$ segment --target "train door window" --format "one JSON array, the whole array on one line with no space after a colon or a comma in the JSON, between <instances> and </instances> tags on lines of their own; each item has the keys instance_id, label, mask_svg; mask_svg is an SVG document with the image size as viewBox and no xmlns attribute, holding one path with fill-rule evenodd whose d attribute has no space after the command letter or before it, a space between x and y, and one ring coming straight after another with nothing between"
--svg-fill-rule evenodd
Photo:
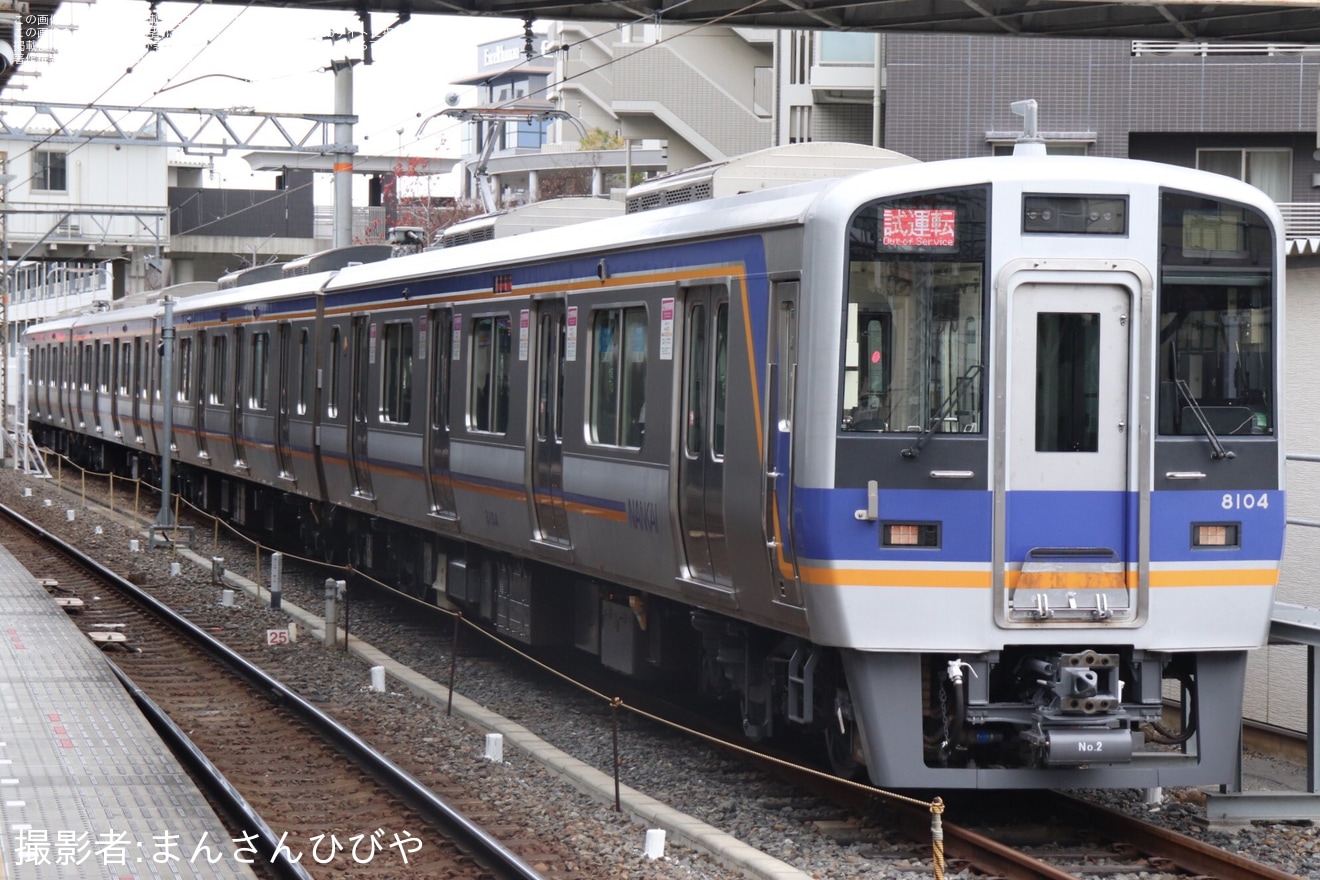
<instances>
[{"instance_id":1,"label":"train door window","mask_svg":"<svg viewBox=\"0 0 1320 880\"><path fill-rule=\"evenodd\" d=\"M259 410L267 409L268 398L269 362L269 332L260 332L252 334L251 343L251 392L249 398L249 404L252 409Z\"/></svg>"},{"instance_id":2,"label":"train door window","mask_svg":"<svg viewBox=\"0 0 1320 880\"><path fill-rule=\"evenodd\" d=\"M178 355L178 364L176 372L178 379L178 387L176 391L176 399L181 402L188 402L192 400L193 363L193 339L189 338L178 339L179 348Z\"/></svg>"},{"instance_id":3,"label":"train door window","mask_svg":"<svg viewBox=\"0 0 1320 880\"><path fill-rule=\"evenodd\" d=\"M90 391L94 388L96 360L93 345L87 342L82 349L82 361L81 390L86 391Z\"/></svg>"},{"instance_id":4,"label":"train door window","mask_svg":"<svg viewBox=\"0 0 1320 880\"><path fill-rule=\"evenodd\" d=\"M144 356L145 341L137 338L134 342L134 351L133 362L134 366L133 381L133 394L141 399L145 399L147 395L147 384L145 380L146 360Z\"/></svg>"},{"instance_id":5,"label":"train door window","mask_svg":"<svg viewBox=\"0 0 1320 880\"><path fill-rule=\"evenodd\" d=\"M979 188L912 195L872 202L856 212L850 225L847 303L843 317L842 386L840 428L845 431L948 432L979 433L983 431L984 326L986 303L986 191Z\"/></svg>"},{"instance_id":6,"label":"train door window","mask_svg":"<svg viewBox=\"0 0 1320 880\"><path fill-rule=\"evenodd\" d=\"M133 375L132 348L132 342L125 341L120 344L119 351L119 362L117 370L117 393L121 396L128 396L130 392L131 379Z\"/></svg>"},{"instance_id":7,"label":"train door window","mask_svg":"<svg viewBox=\"0 0 1320 880\"><path fill-rule=\"evenodd\" d=\"M1203 420L1215 434L1273 434L1277 378L1273 373L1275 334L1272 305L1275 276L1271 267L1274 244L1267 219L1249 207L1186 194L1162 193L1159 307L1159 433L1164 434L1201 434Z\"/></svg>"},{"instance_id":8,"label":"train door window","mask_svg":"<svg viewBox=\"0 0 1320 880\"><path fill-rule=\"evenodd\" d=\"M511 323L507 315L476 318L472 323L472 353L469 423L473 430L502 433L507 430L509 399L509 379L511 344Z\"/></svg>"},{"instance_id":9,"label":"train door window","mask_svg":"<svg viewBox=\"0 0 1320 880\"><path fill-rule=\"evenodd\" d=\"M432 427L439 429L447 429L449 425L449 415L450 399L449 387L452 352L452 314L448 312L436 314L431 332L431 356L430 417Z\"/></svg>"},{"instance_id":10,"label":"train door window","mask_svg":"<svg viewBox=\"0 0 1320 880\"><path fill-rule=\"evenodd\" d=\"M1037 314L1035 398L1035 449L1040 452L1094 452L1098 450L1100 345L1100 315L1093 313L1042 313Z\"/></svg>"},{"instance_id":11,"label":"train door window","mask_svg":"<svg viewBox=\"0 0 1320 880\"><path fill-rule=\"evenodd\" d=\"M295 404L295 410L297 415L305 415L308 411L308 402L311 398L310 380L312 375L311 364L312 352L310 344L310 334L308 329L304 328L299 332L298 355L298 371L297 396Z\"/></svg>"},{"instance_id":12,"label":"train door window","mask_svg":"<svg viewBox=\"0 0 1320 880\"><path fill-rule=\"evenodd\" d=\"M689 458L696 459L700 457L704 448L705 402L705 367L707 352L706 330L707 326L706 307L702 301L691 306L686 322L689 328L685 370L688 377L685 406L685 450Z\"/></svg>"},{"instance_id":13,"label":"train door window","mask_svg":"<svg viewBox=\"0 0 1320 880\"><path fill-rule=\"evenodd\" d=\"M411 386L413 367L413 324L407 321L385 323L383 329L380 397L381 401L381 421L405 425L411 421Z\"/></svg>"},{"instance_id":14,"label":"train door window","mask_svg":"<svg viewBox=\"0 0 1320 880\"><path fill-rule=\"evenodd\" d=\"M564 363L565 320L562 312L541 314L538 329L538 350L540 362L537 383L536 422L536 435L538 440L562 440L563 367Z\"/></svg>"},{"instance_id":15,"label":"train door window","mask_svg":"<svg viewBox=\"0 0 1320 880\"><path fill-rule=\"evenodd\" d=\"M716 306L716 317L714 347L714 371L712 377L712 454L717 459L723 459L725 448L725 435L727 400L728 334L728 304L726 300Z\"/></svg>"},{"instance_id":16,"label":"train door window","mask_svg":"<svg viewBox=\"0 0 1320 880\"><path fill-rule=\"evenodd\" d=\"M224 405L227 399L226 375L228 370L227 357L227 337L223 335L217 335L212 339L211 352L211 385L208 400L211 405Z\"/></svg>"},{"instance_id":17,"label":"train door window","mask_svg":"<svg viewBox=\"0 0 1320 880\"><path fill-rule=\"evenodd\" d=\"M647 348L647 321L645 308L636 307L620 309L604 309L593 314L593 354L590 411L590 439L595 444L640 448L644 437L646 411L645 390Z\"/></svg>"},{"instance_id":18,"label":"train door window","mask_svg":"<svg viewBox=\"0 0 1320 880\"><path fill-rule=\"evenodd\" d=\"M194 384L195 396L190 392L189 399L201 403L206 402L208 389L207 361L208 353L208 334L202 330L198 335L193 349L195 353L192 358L196 365L196 380Z\"/></svg>"},{"instance_id":19,"label":"train door window","mask_svg":"<svg viewBox=\"0 0 1320 880\"><path fill-rule=\"evenodd\" d=\"M109 393L111 387L112 377L111 368L112 364L113 344L108 343L98 343L98 361L97 390L101 393Z\"/></svg>"},{"instance_id":20,"label":"train door window","mask_svg":"<svg viewBox=\"0 0 1320 880\"><path fill-rule=\"evenodd\" d=\"M779 376L778 377L778 417L780 421L780 430L787 430L791 422L794 401L793 370L797 363L797 320L795 303L786 302L781 304L778 314L779 319L777 331Z\"/></svg>"},{"instance_id":21,"label":"train door window","mask_svg":"<svg viewBox=\"0 0 1320 880\"><path fill-rule=\"evenodd\" d=\"M330 345L327 350L328 383L326 389L326 414L328 418L337 418L339 409L341 346L341 329L338 325L331 328Z\"/></svg>"}]
</instances>

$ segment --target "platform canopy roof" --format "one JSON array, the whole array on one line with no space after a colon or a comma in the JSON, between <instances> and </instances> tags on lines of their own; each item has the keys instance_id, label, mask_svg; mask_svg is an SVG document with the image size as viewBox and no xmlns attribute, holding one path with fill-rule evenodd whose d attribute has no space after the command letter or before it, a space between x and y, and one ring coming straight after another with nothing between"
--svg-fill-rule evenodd
<instances>
[{"instance_id":1,"label":"platform canopy roof","mask_svg":"<svg viewBox=\"0 0 1320 880\"><path fill-rule=\"evenodd\" d=\"M333 9L409 15L425 14L617 22L714 23L747 27L826 29L896 32L935 32L968 34L1207 41L1320 42L1320 2L1316 0L1238 0L1231 2L1120 0L1093 3L1088 0L1032 0L1023 3L1004 0L586 0L582 2L541 2L537 0L211 0L240 6Z\"/></svg>"}]
</instances>

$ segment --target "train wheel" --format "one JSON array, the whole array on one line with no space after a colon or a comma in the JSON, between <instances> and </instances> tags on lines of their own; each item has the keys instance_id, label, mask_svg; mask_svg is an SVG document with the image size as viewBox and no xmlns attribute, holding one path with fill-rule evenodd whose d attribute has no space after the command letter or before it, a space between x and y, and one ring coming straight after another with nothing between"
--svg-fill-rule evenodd
<instances>
[{"instance_id":1,"label":"train wheel","mask_svg":"<svg viewBox=\"0 0 1320 880\"><path fill-rule=\"evenodd\" d=\"M865 766L858 727L853 717L850 696L845 689L836 692L834 715L825 722L824 731L826 757L832 773L841 778L852 780L861 780Z\"/></svg>"}]
</instances>

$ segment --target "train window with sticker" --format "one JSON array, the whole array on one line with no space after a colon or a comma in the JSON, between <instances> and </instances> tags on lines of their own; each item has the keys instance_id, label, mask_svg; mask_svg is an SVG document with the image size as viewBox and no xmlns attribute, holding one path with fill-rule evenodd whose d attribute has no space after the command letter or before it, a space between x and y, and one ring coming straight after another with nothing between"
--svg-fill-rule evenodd
<instances>
[{"instance_id":1,"label":"train window with sticker","mask_svg":"<svg viewBox=\"0 0 1320 880\"><path fill-rule=\"evenodd\" d=\"M1275 335L1273 308L1276 279L1273 238L1268 220L1253 208L1190 194L1162 192L1157 370L1159 433L1163 435L1273 435L1276 414Z\"/></svg>"},{"instance_id":2,"label":"train window with sticker","mask_svg":"<svg viewBox=\"0 0 1320 880\"><path fill-rule=\"evenodd\" d=\"M855 214L849 228L849 257L841 371L840 430L847 432L939 432L977 434L984 432L984 392L986 281L987 191L983 188L916 194L869 203Z\"/></svg>"},{"instance_id":3,"label":"train window with sticker","mask_svg":"<svg viewBox=\"0 0 1320 880\"><path fill-rule=\"evenodd\" d=\"M269 362L269 332L261 332L252 334L251 345L251 369L250 373L251 383L249 402L250 408L257 410L267 410L268 399L267 395Z\"/></svg>"},{"instance_id":4,"label":"train window with sticker","mask_svg":"<svg viewBox=\"0 0 1320 880\"><path fill-rule=\"evenodd\" d=\"M642 446L645 430L646 409L645 388L647 353L647 317L644 307L603 309L595 312L592 319L592 373L589 407L589 429L591 443L637 449Z\"/></svg>"},{"instance_id":5,"label":"train window with sticker","mask_svg":"<svg viewBox=\"0 0 1320 880\"><path fill-rule=\"evenodd\" d=\"M411 418L411 387L413 367L413 325L409 322L393 322L384 324L382 332L381 355L381 421L398 424L407 424Z\"/></svg>"},{"instance_id":6,"label":"train window with sticker","mask_svg":"<svg viewBox=\"0 0 1320 880\"><path fill-rule=\"evenodd\" d=\"M511 322L508 314L477 318L472 323L471 362L469 396L469 425L473 431L503 433L507 431L510 400L511 335Z\"/></svg>"}]
</instances>

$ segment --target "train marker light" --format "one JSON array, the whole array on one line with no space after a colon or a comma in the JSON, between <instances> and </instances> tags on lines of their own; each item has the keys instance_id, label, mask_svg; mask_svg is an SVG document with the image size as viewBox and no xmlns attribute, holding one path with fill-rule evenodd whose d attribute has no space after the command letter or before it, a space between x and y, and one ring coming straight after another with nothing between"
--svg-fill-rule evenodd
<instances>
[{"instance_id":1,"label":"train marker light","mask_svg":"<svg viewBox=\"0 0 1320 880\"><path fill-rule=\"evenodd\" d=\"M893 547L939 548L940 544L940 523L894 523L882 524L881 535L882 546Z\"/></svg>"},{"instance_id":2,"label":"train marker light","mask_svg":"<svg viewBox=\"0 0 1320 880\"><path fill-rule=\"evenodd\" d=\"M1192 547L1208 547L1235 548L1240 546L1240 524L1236 523L1193 523Z\"/></svg>"}]
</instances>

